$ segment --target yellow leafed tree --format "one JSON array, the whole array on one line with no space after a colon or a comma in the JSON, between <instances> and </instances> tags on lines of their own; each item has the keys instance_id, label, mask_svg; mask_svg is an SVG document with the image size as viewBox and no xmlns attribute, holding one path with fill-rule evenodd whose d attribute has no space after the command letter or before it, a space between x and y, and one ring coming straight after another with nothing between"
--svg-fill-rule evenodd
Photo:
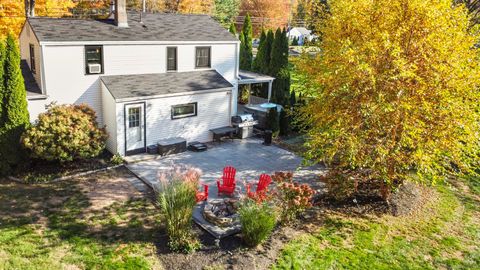
<instances>
[{"instance_id":1,"label":"yellow leafed tree","mask_svg":"<svg viewBox=\"0 0 480 270\"><path fill-rule=\"evenodd\" d=\"M337 0L329 1L331 14L326 20L323 31L322 53L312 59L306 56L300 68L316 86L309 94L311 100L303 111L304 120L310 128L309 158L327 162L339 176L348 172L365 181L379 181L385 185L384 197L388 197L389 189L406 180L432 182L440 180L447 174L459 172L470 172L478 165L480 84L479 51L475 45L479 40L476 29L471 29L467 10L462 6L453 6L451 0Z\"/></svg>"},{"instance_id":2,"label":"yellow leafed tree","mask_svg":"<svg viewBox=\"0 0 480 270\"><path fill-rule=\"evenodd\" d=\"M2 0L0 3L0 38L4 37L11 31L16 37L20 32L25 20L25 8L23 0ZM60 17L69 15L69 9L75 6L74 0L36 0L35 14L39 16L43 16Z\"/></svg>"}]
</instances>

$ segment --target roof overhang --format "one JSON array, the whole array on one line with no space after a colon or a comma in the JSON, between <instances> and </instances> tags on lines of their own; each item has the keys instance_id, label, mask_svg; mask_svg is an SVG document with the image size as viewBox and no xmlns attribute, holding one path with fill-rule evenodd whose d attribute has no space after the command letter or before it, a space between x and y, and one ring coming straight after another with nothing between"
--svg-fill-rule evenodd
<instances>
[{"instance_id":1,"label":"roof overhang","mask_svg":"<svg viewBox=\"0 0 480 270\"><path fill-rule=\"evenodd\" d=\"M272 80L275 80L275 78L267 75L262 74L249 71L241 70L239 72L239 78L238 83L239 85L246 84L262 83L269 82L269 83L274 81Z\"/></svg>"}]
</instances>

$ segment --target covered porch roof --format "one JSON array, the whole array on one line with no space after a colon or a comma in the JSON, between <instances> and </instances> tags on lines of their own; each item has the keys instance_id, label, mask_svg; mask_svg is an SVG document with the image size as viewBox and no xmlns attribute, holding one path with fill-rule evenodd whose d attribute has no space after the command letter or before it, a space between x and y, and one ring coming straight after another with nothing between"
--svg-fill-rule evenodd
<instances>
[{"instance_id":1,"label":"covered porch roof","mask_svg":"<svg viewBox=\"0 0 480 270\"><path fill-rule=\"evenodd\" d=\"M249 85L263 83L268 83L268 98L265 102L270 102L272 93L272 84L275 79L275 78L270 76L258 73L252 72L251 71L239 70L239 77L238 84L241 85ZM252 103L252 98L256 99L259 102L254 102L256 103L260 102L265 101L263 98L255 97L254 96L250 96L249 100L249 104Z\"/></svg>"},{"instance_id":2,"label":"covered porch roof","mask_svg":"<svg viewBox=\"0 0 480 270\"><path fill-rule=\"evenodd\" d=\"M249 71L241 70L240 69L239 74L240 80L239 78L238 84L244 84L263 83L267 82L271 83L276 78L266 75Z\"/></svg>"}]
</instances>

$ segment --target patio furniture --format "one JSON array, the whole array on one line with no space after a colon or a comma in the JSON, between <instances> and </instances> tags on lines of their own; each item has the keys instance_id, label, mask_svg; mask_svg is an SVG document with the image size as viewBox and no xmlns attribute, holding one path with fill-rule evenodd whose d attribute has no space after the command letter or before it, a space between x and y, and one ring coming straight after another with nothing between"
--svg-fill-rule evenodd
<instances>
[{"instance_id":1,"label":"patio furniture","mask_svg":"<svg viewBox=\"0 0 480 270\"><path fill-rule=\"evenodd\" d=\"M175 138L170 138L161 140L157 142L158 148L158 153L162 156L184 152L185 152L187 147L186 145L186 141L184 138L178 137L173 137Z\"/></svg>"},{"instance_id":2,"label":"patio furniture","mask_svg":"<svg viewBox=\"0 0 480 270\"><path fill-rule=\"evenodd\" d=\"M251 184L249 183L248 182L246 188L247 190L247 196L251 198L257 198L259 194L265 194L265 193L268 189L269 184L272 182L270 175L266 174L261 174L260 177L258 184L257 182L257 187L255 192L251 191Z\"/></svg>"},{"instance_id":3,"label":"patio furniture","mask_svg":"<svg viewBox=\"0 0 480 270\"><path fill-rule=\"evenodd\" d=\"M196 201L197 203L202 201L206 201L208 198L208 185L204 184L201 185L204 187L204 192L196 190Z\"/></svg>"},{"instance_id":4,"label":"patio furniture","mask_svg":"<svg viewBox=\"0 0 480 270\"><path fill-rule=\"evenodd\" d=\"M193 141L193 142L188 143L188 150L195 152L202 152L207 150L208 149L206 144L197 141Z\"/></svg>"},{"instance_id":5,"label":"patio furniture","mask_svg":"<svg viewBox=\"0 0 480 270\"><path fill-rule=\"evenodd\" d=\"M222 127L210 130L213 134L213 141L215 141L220 142L222 137L226 137L227 136L231 139L233 140L234 136L235 131L236 133L236 128L234 127L228 126L224 126L226 127Z\"/></svg>"},{"instance_id":6,"label":"patio furniture","mask_svg":"<svg viewBox=\"0 0 480 270\"><path fill-rule=\"evenodd\" d=\"M235 180L236 169L234 167L228 166L224 168L222 178L217 180L218 194L223 193L231 196L234 193L236 185Z\"/></svg>"}]
</instances>

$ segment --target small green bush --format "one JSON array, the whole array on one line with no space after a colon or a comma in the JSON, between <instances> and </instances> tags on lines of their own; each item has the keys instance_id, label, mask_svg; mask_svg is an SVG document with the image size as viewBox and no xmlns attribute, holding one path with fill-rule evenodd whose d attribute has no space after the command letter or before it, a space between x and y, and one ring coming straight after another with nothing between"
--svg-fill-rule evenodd
<instances>
[{"instance_id":1,"label":"small green bush","mask_svg":"<svg viewBox=\"0 0 480 270\"><path fill-rule=\"evenodd\" d=\"M285 108L280 112L279 123L279 135L282 136L286 136L289 134L290 130L290 118Z\"/></svg>"},{"instance_id":2,"label":"small green bush","mask_svg":"<svg viewBox=\"0 0 480 270\"><path fill-rule=\"evenodd\" d=\"M111 163L115 165L120 165L124 163L124 161L122 157L117 153L118 154L113 155L110 160L110 164Z\"/></svg>"},{"instance_id":3,"label":"small green bush","mask_svg":"<svg viewBox=\"0 0 480 270\"><path fill-rule=\"evenodd\" d=\"M264 241L269 237L273 230L276 225L277 215L276 211L270 204L266 203L262 203L258 204L251 200L247 199L239 209L240 220L242 228L242 232L244 241L247 245L252 247L256 246Z\"/></svg>"},{"instance_id":4,"label":"small green bush","mask_svg":"<svg viewBox=\"0 0 480 270\"><path fill-rule=\"evenodd\" d=\"M108 136L104 128L99 128L96 119L95 111L86 105L56 105L52 104L47 107L47 112L40 114L37 122L27 130L23 135L21 141L24 147L28 150L33 158L37 158L49 161L58 161L62 162L71 161L78 159L86 159L98 156L105 149L105 142Z\"/></svg>"},{"instance_id":5,"label":"small green bush","mask_svg":"<svg viewBox=\"0 0 480 270\"><path fill-rule=\"evenodd\" d=\"M193 209L196 204L195 194L200 174L196 171L192 169L183 172L178 169L166 174L161 175L160 181L161 185L161 191L158 198L161 210L166 222L166 229L169 240L168 245L172 251L180 251L188 253L195 251L200 245L198 241L193 235L191 229L192 223Z\"/></svg>"},{"instance_id":6,"label":"small green bush","mask_svg":"<svg viewBox=\"0 0 480 270\"><path fill-rule=\"evenodd\" d=\"M279 121L277 108L272 108L268 110L266 118L266 128L267 130L271 130L274 133L278 132L279 128Z\"/></svg>"}]
</instances>

